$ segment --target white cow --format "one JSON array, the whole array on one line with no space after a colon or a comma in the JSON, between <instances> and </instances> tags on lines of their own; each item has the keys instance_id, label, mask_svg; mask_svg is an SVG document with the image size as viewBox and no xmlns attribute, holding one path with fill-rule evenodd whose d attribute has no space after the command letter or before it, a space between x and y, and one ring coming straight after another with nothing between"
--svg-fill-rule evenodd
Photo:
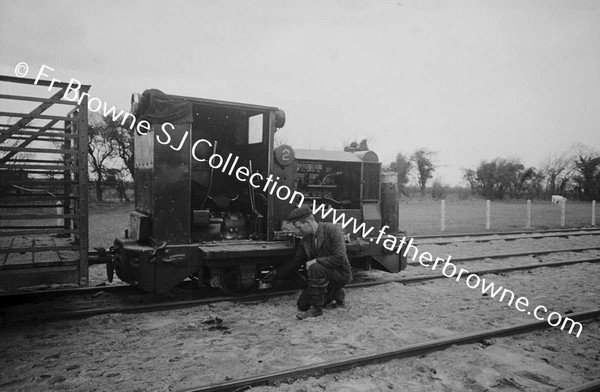
<instances>
[{"instance_id":1,"label":"white cow","mask_svg":"<svg viewBox=\"0 0 600 392\"><path fill-rule=\"evenodd\" d=\"M566 202L568 200L564 197L559 195L553 195L552 198L552 204L555 205L560 205Z\"/></svg>"}]
</instances>

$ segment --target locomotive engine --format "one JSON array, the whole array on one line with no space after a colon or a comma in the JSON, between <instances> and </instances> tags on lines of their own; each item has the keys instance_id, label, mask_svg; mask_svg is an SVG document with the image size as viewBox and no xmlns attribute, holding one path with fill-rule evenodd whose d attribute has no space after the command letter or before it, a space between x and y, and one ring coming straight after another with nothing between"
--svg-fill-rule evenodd
<instances>
[{"instance_id":1,"label":"locomotive engine","mask_svg":"<svg viewBox=\"0 0 600 392\"><path fill-rule=\"evenodd\" d=\"M397 229L397 222L382 222L380 180L381 166L375 153L364 148L353 151L329 151L295 150L288 145L274 146L274 133L286 123L283 110L272 107L168 95L156 90L147 90L140 96L134 96L132 111L137 120L135 139L135 211L130 214L130 223L124 238L115 239L114 258L106 265L110 281L115 270L120 279L145 291L160 293L168 291L187 278L237 294L255 289L260 272L286 262L295 252L295 238L292 226L285 220L291 210L304 204L310 206L320 205L375 229L374 234L385 224ZM356 233L348 232L346 245L349 258L356 264L397 272L406 267L406 260ZM322 219L334 219L331 214Z\"/></svg>"}]
</instances>

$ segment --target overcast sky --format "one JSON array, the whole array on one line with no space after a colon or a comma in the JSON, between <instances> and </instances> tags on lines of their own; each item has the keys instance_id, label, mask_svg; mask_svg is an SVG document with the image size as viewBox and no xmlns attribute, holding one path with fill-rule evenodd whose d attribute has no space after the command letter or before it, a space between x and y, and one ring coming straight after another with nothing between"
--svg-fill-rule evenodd
<instances>
[{"instance_id":1,"label":"overcast sky","mask_svg":"<svg viewBox=\"0 0 600 392\"><path fill-rule=\"evenodd\" d=\"M548 154L565 152L574 142L600 148L600 1L434 1L299 1L266 0L165 1L43 1L3 0L0 4L0 74L13 75L18 62L27 62L33 78L43 63L55 69L50 75L66 82L72 77L92 86L90 93L108 104L129 110L131 93L155 87L167 93L275 106L287 111L287 123L280 133L281 139L297 148L341 149L345 142L367 138L382 162L390 163L398 152L411 153L422 146L438 152L436 177L451 185L460 182L462 167L474 167L481 161L501 157L518 157L527 166L537 166Z\"/></svg>"}]
</instances>

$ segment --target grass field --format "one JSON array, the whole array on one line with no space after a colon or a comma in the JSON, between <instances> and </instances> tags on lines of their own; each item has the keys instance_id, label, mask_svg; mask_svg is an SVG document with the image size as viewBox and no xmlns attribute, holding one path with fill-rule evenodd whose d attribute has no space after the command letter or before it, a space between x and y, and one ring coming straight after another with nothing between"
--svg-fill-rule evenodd
<instances>
[{"instance_id":1,"label":"grass field","mask_svg":"<svg viewBox=\"0 0 600 392\"><path fill-rule=\"evenodd\" d=\"M114 238L123 236L123 231L128 227L129 219L129 213L134 210L134 203L108 203L106 204L91 204L89 210L90 248L101 246L108 247L112 245ZM441 233L440 216L440 202L429 199L423 200L411 199L400 202L399 211L400 228L407 231L409 235L437 234ZM446 204L446 228L445 233L462 233L485 232L486 210L485 200L448 200ZM491 231L509 231L525 229L527 218L526 201L506 202L492 201L491 206ZM561 207L552 205L549 201L532 201L531 224L534 229L560 229L561 213ZM591 203L568 201L566 207L565 228L586 227L591 226Z\"/></svg>"},{"instance_id":2,"label":"grass field","mask_svg":"<svg viewBox=\"0 0 600 392\"><path fill-rule=\"evenodd\" d=\"M399 215L400 229L408 231L409 235L424 234L436 234L441 233L441 202L429 199L423 201L417 200L401 201L399 208ZM473 233L486 231L486 205L485 200L448 200L445 205L446 209L445 232L450 233ZM492 201L490 210L490 231L512 231L525 229L527 222L527 209L526 200L520 201ZM537 229L556 229L561 228L561 207L552 205L549 201L532 201L531 210L531 227ZM591 225L591 218L592 206L591 202L573 202L569 201L566 205L565 216L565 228L586 227Z\"/></svg>"}]
</instances>

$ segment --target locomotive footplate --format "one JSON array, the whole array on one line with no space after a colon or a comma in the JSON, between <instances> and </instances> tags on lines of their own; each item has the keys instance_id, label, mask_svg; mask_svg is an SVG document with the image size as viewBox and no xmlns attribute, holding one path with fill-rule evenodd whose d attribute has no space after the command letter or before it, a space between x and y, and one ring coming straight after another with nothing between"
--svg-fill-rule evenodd
<instances>
[{"instance_id":1,"label":"locomotive footplate","mask_svg":"<svg viewBox=\"0 0 600 392\"><path fill-rule=\"evenodd\" d=\"M120 279L147 292L163 293L169 291L186 278L195 274L199 277L204 275L204 271L210 271L211 285L221 288L225 292L239 294L252 289L252 282L256 280L261 268L276 267L289 261L295 253L297 246L291 241L263 241L243 240L208 243L197 243L177 245L160 244L154 247L141 245L132 239L115 240L111 272L113 267ZM402 260L398 254L386 250L373 239L355 238L346 243L347 254L353 265L370 268L373 261L375 266L393 273L404 269Z\"/></svg>"},{"instance_id":2,"label":"locomotive footplate","mask_svg":"<svg viewBox=\"0 0 600 392\"><path fill-rule=\"evenodd\" d=\"M204 262L203 264L209 267L214 267L239 264L240 259L249 260L259 260L267 258L279 258L284 262L295 254L295 246L287 242L280 241L274 242L247 240L249 241L220 242L201 244L198 246L200 257Z\"/></svg>"},{"instance_id":3,"label":"locomotive footplate","mask_svg":"<svg viewBox=\"0 0 600 392\"><path fill-rule=\"evenodd\" d=\"M219 242L208 244L202 244L198 247L203 264L209 267L215 267L239 265L245 261L255 261L260 260L262 264L268 264L268 260L274 265L282 264L290 260L296 252L296 246L289 242L278 241L272 242L259 242L250 240L237 242ZM348 257L352 260L371 257L385 270L392 272L398 272L403 268L398 254L386 250L381 244L377 244L376 238L354 238L345 244ZM363 266L364 262L359 264Z\"/></svg>"}]
</instances>

